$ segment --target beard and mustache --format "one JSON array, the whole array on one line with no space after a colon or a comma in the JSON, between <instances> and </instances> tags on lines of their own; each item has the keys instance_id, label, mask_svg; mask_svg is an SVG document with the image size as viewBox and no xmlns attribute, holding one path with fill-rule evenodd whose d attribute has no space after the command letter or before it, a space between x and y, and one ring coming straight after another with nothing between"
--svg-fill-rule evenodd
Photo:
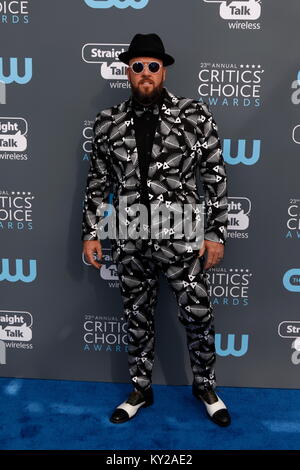
<instances>
[{"instance_id":1,"label":"beard and mustache","mask_svg":"<svg viewBox=\"0 0 300 470\"><path fill-rule=\"evenodd\" d=\"M145 78L146 79L141 79L138 85L138 86L131 85L132 93L132 94L137 101L141 104L146 106L154 103L160 98L162 91L163 87L163 83L158 84L160 85L155 86L152 80ZM152 85L152 91L148 93L143 92L140 87L140 85L147 81L151 83Z\"/></svg>"}]
</instances>

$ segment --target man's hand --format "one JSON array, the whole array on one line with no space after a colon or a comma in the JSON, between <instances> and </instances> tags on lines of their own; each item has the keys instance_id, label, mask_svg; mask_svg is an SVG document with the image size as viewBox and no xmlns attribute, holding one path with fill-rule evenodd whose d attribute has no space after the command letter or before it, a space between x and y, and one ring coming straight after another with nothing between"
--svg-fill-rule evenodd
<instances>
[{"instance_id":1,"label":"man's hand","mask_svg":"<svg viewBox=\"0 0 300 470\"><path fill-rule=\"evenodd\" d=\"M101 242L98 240L84 240L83 243L83 251L85 259L92 265L96 268L99 269L102 264L98 262L94 259L95 252L100 260L102 257L102 249Z\"/></svg>"},{"instance_id":2,"label":"man's hand","mask_svg":"<svg viewBox=\"0 0 300 470\"><path fill-rule=\"evenodd\" d=\"M207 249L207 255L206 264L204 265L204 269L208 269L219 263L223 258L224 254L224 246L222 243L206 240L205 239L203 245L199 251L199 257L201 257L205 252Z\"/></svg>"}]
</instances>

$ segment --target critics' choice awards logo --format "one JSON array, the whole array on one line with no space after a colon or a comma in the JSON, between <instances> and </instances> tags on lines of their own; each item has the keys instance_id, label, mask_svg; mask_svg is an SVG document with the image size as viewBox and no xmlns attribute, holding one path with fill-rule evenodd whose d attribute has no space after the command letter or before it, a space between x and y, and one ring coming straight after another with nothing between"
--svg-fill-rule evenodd
<instances>
[{"instance_id":1,"label":"critics' choice awards logo","mask_svg":"<svg viewBox=\"0 0 300 470\"><path fill-rule=\"evenodd\" d=\"M83 335L84 343L83 351L121 352L126 351L127 353L127 324L123 317L122 318L106 316L98 316L90 314L85 314L83 327L84 331Z\"/></svg>"},{"instance_id":2,"label":"critics' choice awards logo","mask_svg":"<svg viewBox=\"0 0 300 470\"><path fill-rule=\"evenodd\" d=\"M89 352L128 352L127 323L123 317L98 316L91 314L84 315L83 334L84 341L83 350ZM249 334L215 334L215 341L216 353L223 357L233 356L238 357L244 356L248 352L249 344ZM137 309L133 314L137 315L140 313Z\"/></svg>"},{"instance_id":3,"label":"critics' choice awards logo","mask_svg":"<svg viewBox=\"0 0 300 470\"><path fill-rule=\"evenodd\" d=\"M119 287L119 279L117 273L116 265L113 262L111 254L111 249L107 248L102 248L102 257L100 261L96 255L94 255L94 259L101 262L103 264L99 270L99 274L102 280L107 281L108 286L112 288ZM87 266L92 266L85 260L83 252L82 257L83 263Z\"/></svg>"},{"instance_id":4,"label":"critics' choice awards logo","mask_svg":"<svg viewBox=\"0 0 300 470\"><path fill-rule=\"evenodd\" d=\"M0 193L0 229L19 230L32 230L33 228L32 211L33 201L35 197L31 192L19 191L5 191L1 190Z\"/></svg>"},{"instance_id":5,"label":"critics' choice awards logo","mask_svg":"<svg viewBox=\"0 0 300 470\"><path fill-rule=\"evenodd\" d=\"M204 0L204 3L219 4L219 14L222 19L227 21L228 28L232 30L261 30L261 24L255 21L259 19L261 15L261 0Z\"/></svg>"},{"instance_id":6,"label":"critics' choice awards logo","mask_svg":"<svg viewBox=\"0 0 300 470\"><path fill-rule=\"evenodd\" d=\"M32 339L32 328L33 320L32 316L29 312L23 311L14 311L0 310L0 340L7 342L30 342ZM6 347L21 347L11 344L13 343L6 343ZM28 349L28 344L23 347Z\"/></svg>"},{"instance_id":7,"label":"critics' choice awards logo","mask_svg":"<svg viewBox=\"0 0 300 470\"><path fill-rule=\"evenodd\" d=\"M0 0L0 23L5 24L29 24L29 0Z\"/></svg>"},{"instance_id":8,"label":"critics' choice awards logo","mask_svg":"<svg viewBox=\"0 0 300 470\"><path fill-rule=\"evenodd\" d=\"M214 267L205 272L205 276L209 283L208 289L212 305L233 306L247 306L249 303L249 289L252 276L250 269L246 268L232 268L228 269L223 267Z\"/></svg>"},{"instance_id":9,"label":"critics' choice awards logo","mask_svg":"<svg viewBox=\"0 0 300 470\"><path fill-rule=\"evenodd\" d=\"M300 239L300 199L298 198L291 198L288 205L287 212L287 219L286 226L287 230L285 233L285 238L290 239Z\"/></svg>"},{"instance_id":10,"label":"critics' choice awards logo","mask_svg":"<svg viewBox=\"0 0 300 470\"><path fill-rule=\"evenodd\" d=\"M289 321L283 321L279 324L278 329L278 334L281 338L292 339L291 348L295 351L292 351L291 358L291 362L295 365L300 365L300 321L295 321L291 320Z\"/></svg>"},{"instance_id":11,"label":"critics' choice awards logo","mask_svg":"<svg viewBox=\"0 0 300 470\"><path fill-rule=\"evenodd\" d=\"M83 0L86 5L92 8L99 9L107 9L113 7L119 8L120 9L124 9L130 7L134 8L135 9L142 9L148 4L149 0Z\"/></svg>"},{"instance_id":12,"label":"critics' choice awards logo","mask_svg":"<svg viewBox=\"0 0 300 470\"><path fill-rule=\"evenodd\" d=\"M83 152L82 161L86 161L86 162L90 163L90 154L92 150L93 128L94 120L84 120L83 123L83 127L82 134L83 138L82 149Z\"/></svg>"},{"instance_id":13,"label":"critics' choice awards logo","mask_svg":"<svg viewBox=\"0 0 300 470\"><path fill-rule=\"evenodd\" d=\"M248 107L259 107L261 104L261 91L262 75L264 71L260 65L248 64L241 64L202 62L200 65L200 70L198 76L200 83L198 87L199 101L206 101L210 104L224 106L234 105L236 107L241 106Z\"/></svg>"},{"instance_id":14,"label":"critics' choice awards logo","mask_svg":"<svg viewBox=\"0 0 300 470\"><path fill-rule=\"evenodd\" d=\"M90 120L84 120L82 134L83 138L83 142L82 146L83 154L82 161L87 161L89 164L90 158L90 154L92 151L93 128L93 125L94 121Z\"/></svg>"},{"instance_id":15,"label":"critics' choice awards logo","mask_svg":"<svg viewBox=\"0 0 300 470\"><path fill-rule=\"evenodd\" d=\"M129 85L126 73L127 65L118 60L119 54L125 51L129 45L127 44L95 44L85 44L82 49L82 58L84 62L92 64L98 64L100 65L99 69L101 77L106 80L112 80L111 88L129 88ZM116 81L121 80L121 83Z\"/></svg>"}]
</instances>

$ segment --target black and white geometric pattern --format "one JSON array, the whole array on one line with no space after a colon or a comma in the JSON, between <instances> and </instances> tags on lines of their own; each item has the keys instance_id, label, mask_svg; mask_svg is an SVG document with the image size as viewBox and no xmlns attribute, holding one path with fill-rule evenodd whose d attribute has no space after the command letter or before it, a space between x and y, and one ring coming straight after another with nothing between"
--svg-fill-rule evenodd
<instances>
[{"instance_id":1,"label":"black and white geometric pattern","mask_svg":"<svg viewBox=\"0 0 300 470\"><path fill-rule=\"evenodd\" d=\"M166 92L154 138L148 174L147 187L151 205L156 206L162 204L167 206L174 203L181 205L188 204L200 204L196 183L196 169L199 165L203 186L207 218L204 239L225 244L227 238L228 204L225 166L217 126L207 105L192 99L177 97L165 88ZM97 115L93 128L94 134L90 167L88 175L83 214L82 240L97 240L96 225L103 218L96 215L97 208L108 201L110 191L114 193L113 204L118 218L123 215L119 213L119 196L126 196L129 204L138 204L140 200L140 173L132 112L131 98L117 105L102 111ZM135 218L127 212L126 217L130 223Z\"/></svg>"},{"instance_id":2,"label":"black and white geometric pattern","mask_svg":"<svg viewBox=\"0 0 300 470\"><path fill-rule=\"evenodd\" d=\"M198 250L188 251L185 242L165 240L157 244L154 239L144 240L140 239L134 242L128 240L121 244L121 249L116 250L113 255L117 268L120 288L124 306L124 316L127 321L128 361L131 380L135 388L142 391L151 385L154 356L155 335L154 328L154 316L158 293L158 283L159 269L163 272L176 299L178 307L178 318L185 328L187 337L187 342L192 370L196 387L202 390L209 388L215 388L215 352L214 337L215 333L212 307L208 293L208 283L203 271L204 257L198 257Z\"/></svg>"},{"instance_id":3,"label":"black and white geometric pattern","mask_svg":"<svg viewBox=\"0 0 300 470\"><path fill-rule=\"evenodd\" d=\"M215 352L213 315L206 276L203 270L205 256L199 257L199 247L192 247L190 238L175 239L170 232L168 239L152 239L149 232L149 239L111 238L112 255L117 268L127 324L128 338L129 368L131 379L136 389L145 391L151 384L154 350L154 313L157 297L159 269L163 272L177 301L179 319L186 329L188 349L196 387L202 390L215 387ZM196 183L196 170L199 165L203 185L207 218L204 239L225 244L227 236L228 210L226 171L217 126L207 105L192 99L175 96L165 88L166 93L159 117L154 139L147 180L148 193L151 204L200 204ZM95 119L90 170L88 175L83 216L82 240L97 240L97 224L103 216L96 216L96 209L108 200L109 193L113 192L113 203L118 218L123 216L119 210L119 196L126 196L131 204L138 204L140 200L141 182L133 119L131 98L118 105L101 111ZM125 215L130 220L130 211Z\"/></svg>"}]
</instances>

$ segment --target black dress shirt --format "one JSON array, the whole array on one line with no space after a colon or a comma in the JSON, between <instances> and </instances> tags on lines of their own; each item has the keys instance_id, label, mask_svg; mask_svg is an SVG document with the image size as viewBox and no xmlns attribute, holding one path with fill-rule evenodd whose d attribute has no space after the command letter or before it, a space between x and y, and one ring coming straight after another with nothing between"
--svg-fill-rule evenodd
<instances>
[{"instance_id":1,"label":"black dress shirt","mask_svg":"<svg viewBox=\"0 0 300 470\"><path fill-rule=\"evenodd\" d=\"M150 160L155 133L161 108L165 94L164 88L155 102L148 106L143 106L132 96L132 102L134 125L137 146L139 167L141 180L141 203L145 204L148 209L148 223L150 226L150 204L147 186L147 179Z\"/></svg>"}]
</instances>

